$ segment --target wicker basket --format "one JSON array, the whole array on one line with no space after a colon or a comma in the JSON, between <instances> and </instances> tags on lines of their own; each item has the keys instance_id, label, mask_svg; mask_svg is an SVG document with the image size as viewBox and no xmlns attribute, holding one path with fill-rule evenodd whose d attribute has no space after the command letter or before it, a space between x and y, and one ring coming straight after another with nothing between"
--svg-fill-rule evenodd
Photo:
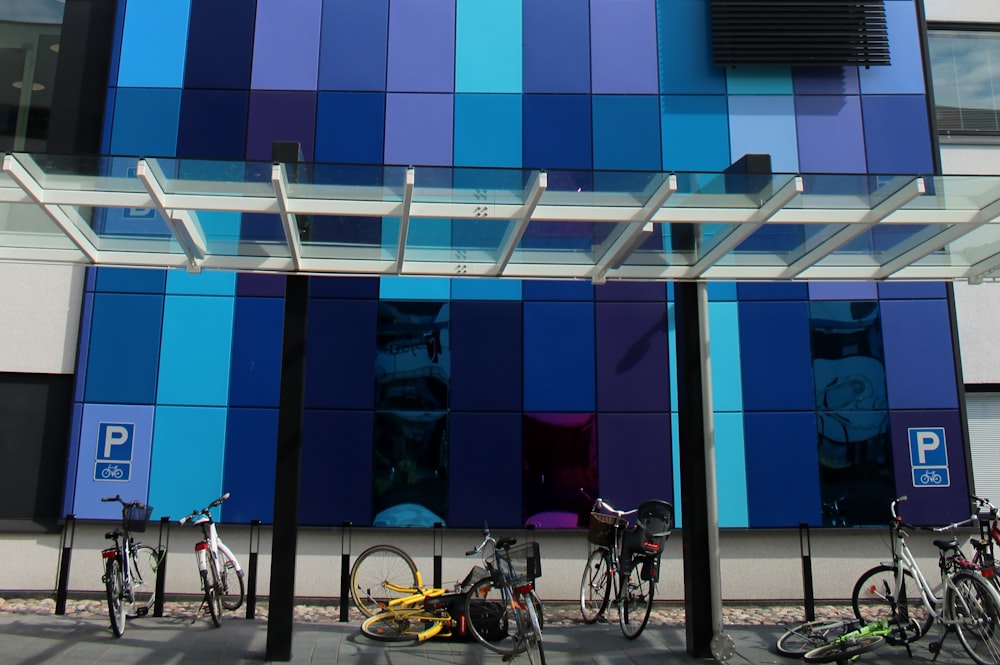
<instances>
[{"instance_id":1,"label":"wicker basket","mask_svg":"<svg viewBox=\"0 0 1000 665\"><path fill-rule=\"evenodd\" d=\"M620 527L626 524L625 520L608 514L596 512L592 512L590 516L588 536L588 541L595 545L606 547L611 547L614 538L619 531Z\"/></svg>"},{"instance_id":2,"label":"wicker basket","mask_svg":"<svg viewBox=\"0 0 1000 665\"><path fill-rule=\"evenodd\" d=\"M149 518L154 510L151 506L135 505L130 505L124 509L124 519L125 527L129 532L140 533L145 531Z\"/></svg>"}]
</instances>

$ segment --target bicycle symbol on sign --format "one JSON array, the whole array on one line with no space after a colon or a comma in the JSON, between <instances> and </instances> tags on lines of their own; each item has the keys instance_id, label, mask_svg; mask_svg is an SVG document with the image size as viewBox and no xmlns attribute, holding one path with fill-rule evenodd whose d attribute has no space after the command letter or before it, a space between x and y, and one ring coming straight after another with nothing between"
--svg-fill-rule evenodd
<instances>
[{"instance_id":1,"label":"bicycle symbol on sign","mask_svg":"<svg viewBox=\"0 0 1000 665\"><path fill-rule=\"evenodd\" d=\"M100 473L102 478L107 479L122 479L124 476L124 472L120 465L112 464L113 465L108 465L103 468Z\"/></svg>"},{"instance_id":2,"label":"bicycle symbol on sign","mask_svg":"<svg viewBox=\"0 0 1000 665\"><path fill-rule=\"evenodd\" d=\"M927 470L920 477L921 485L937 485L942 483L943 479L942 475L937 470Z\"/></svg>"}]
</instances>

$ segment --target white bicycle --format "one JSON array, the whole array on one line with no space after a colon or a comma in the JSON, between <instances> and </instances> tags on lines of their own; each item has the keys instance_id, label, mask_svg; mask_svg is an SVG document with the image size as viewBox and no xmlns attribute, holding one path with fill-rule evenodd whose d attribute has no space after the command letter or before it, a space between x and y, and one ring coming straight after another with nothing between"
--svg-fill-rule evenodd
<instances>
[{"instance_id":1,"label":"white bicycle","mask_svg":"<svg viewBox=\"0 0 1000 665\"><path fill-rule=\"evenodd\" d=\"M222 624L222 609L237 610L242 604L245 597L245 585L244 572L232 551L219 537L214 519L211 514L211 509L219 506L231 496L227 492L202 509L194 511L189 515L179 520L180 524L200 525L205 538L194 545L204 593L204 603L208 605L212 620L216 628Z\"/></svg>"}]
</instances>

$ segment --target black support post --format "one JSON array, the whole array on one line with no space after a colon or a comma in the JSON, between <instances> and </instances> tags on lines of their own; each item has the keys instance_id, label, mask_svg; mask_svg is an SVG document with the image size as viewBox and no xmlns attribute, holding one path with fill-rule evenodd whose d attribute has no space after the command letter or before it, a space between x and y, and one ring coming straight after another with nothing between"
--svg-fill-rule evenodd
<instances>
[{"instance_id":1,"label":"black support post","mask_svg":"<svg viewBox=\"0 0 1000 665\"><path fill-rule=\"evenodd\" d=\"M442 585L443 549L443 522L435 522L433 526L433 586L440 589Z\"/></svg>"},{"instance_id":2,"label":"black support post","mask_svg":"<svg viewBox=\"0 0 1000 665\"><path fill-rule=\"evenodd\" d=\"M815 602L811 561L811 540L810 529L808 523L800 523L800 548L803 580L805 617L807 621L814 621L816 617L815 612Z\"/></svg>"},{"instance_id":3,"label":"black support post","mask_svg":"<svg viewBox=\"0 0 1000 665\"><path fill-rule=\"evenodd\" d=\"M160 522L160 527L157 551L160 558L156 571L155 587L156 589L153 608L153 617L163 617L163 610L165 590L165 584L167 572L167 555L169 547L170 527L170 516L162 516Z\"/></svg>"},{"instance_id":4,"label":"black support post","mask_svg":"<svg viewBox=\"0 0 1000 665\"><path fill-rule=\"evenodd\" d=\"M55 615L65 615L68 592L68 584L73 543L75 536L75 515L67 514L61 538L60 562L55 605Z\"/></svg>"},{"instance_id":5,"label":"black support post","mask_svg":"<svg viewBox=\"0 0 1000 665\"><path fill-rule=\"evenodd\" d=\"M261 520L253 519L250 524L250 537L247 586L246 609L246 619L254 619L256 614L257 589L257 585L259 561L259 551L261 524Z\"/></svg>"},{"instance_id":6,"label":"black support post","mask_svg":"<svg viewBox=\"0 0 1000 665\"><path fill-rule=\"evenodd\" d=\"M351 602L350 576L351 566L350 562L351 552L351 527L352 523L345 520L342 524L341 582L340 603L340 614L339 618L340 622L349 622L349 610Z\"/></svg>"},{"instance_id":7,"label":"black support post","mask_svg":"<svg viewBox=\"0 0 1000 665\"><path fill-rule=\"evenodd\" d=\"M276 465L275 471L274 514L266 658L275 661L290 661L291 657L300 480L301 449L309 277L296 274L286 277L285 301ZM300 148L296 142L276 142L271 150L275 162L299 162Z\"/></svg>"}]
</instances>

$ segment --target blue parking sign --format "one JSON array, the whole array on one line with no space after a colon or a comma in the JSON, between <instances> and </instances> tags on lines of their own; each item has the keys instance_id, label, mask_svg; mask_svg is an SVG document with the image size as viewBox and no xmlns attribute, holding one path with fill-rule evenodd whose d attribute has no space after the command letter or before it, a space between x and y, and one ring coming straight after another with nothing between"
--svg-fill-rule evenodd
<instances>
[{"instance_id":1,"label":"blue parking sign","mask_svg":"<svg viewBox=\"0 0 1000 665\"><path fill-rule=\"evenodd\" d=\"M94 481L126 482L130 480L131 465L133 453L134 431L135 423L111 423L101 422L98 426L97 448L96 452L94 477Z\"/></svg>"},{"instance_id":2,"label":"blue parking sign","mask_svg":"<svg viewBox=\"0 0 1000 665\"><path fill-rule=\"evenodd\" d=\"M949 487L950 483L945 431L944 427L927 427L925 428L909 428L908 432L911 466L914 487Z\"/></svg>"}]
</instances>

